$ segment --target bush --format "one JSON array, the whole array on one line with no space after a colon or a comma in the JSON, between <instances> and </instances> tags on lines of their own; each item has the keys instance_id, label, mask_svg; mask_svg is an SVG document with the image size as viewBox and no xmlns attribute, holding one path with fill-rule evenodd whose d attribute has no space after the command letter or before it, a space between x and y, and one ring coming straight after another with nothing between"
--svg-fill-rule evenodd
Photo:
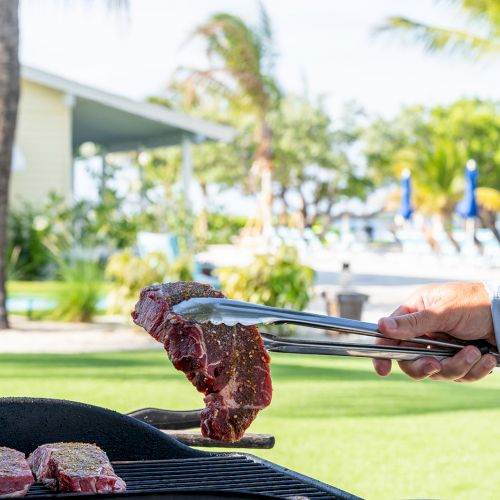
<instances>
[{"instance_id":1,"label":"bush","mask_svg":"<svg viewBox=\"0 0 500 500\"><path fill-rule=\"evenodd\" d=\"M271 306L296 309L304 309L309 302L311 289L314 282L315 274L312 269L301 264L296 249L282 245L275 253L257 256L251 265L241 268L222 268L217 273L224 291L229 298L253 302Z\"/></svg>"},{"instance_id":2,"label":"bush","mask_svg":"<svg viewBox=\"0 0 500 500\"><path fill-rule=\"evenodd\" d=\"M65 321L86 322L91 321L98 309L98 303L101 296L102 282L102 272L97 263L85 260L76 260L70 263L60 261L59 268L59 276L64 285L57 294L58 305L49 316L49 318Z\"/></svg>"},{"instance_id":3,"label":"bush","mask_svg":"<svg viewBox=\"0 0 500 500\"><path fill-rule=\"evenodd\" d=\"M109 303L108 309L109 313L122 314L128 318L139 298L140 291L144 286L169 281L190 281L192 277L192 258L187 255L178 259L170 265L165 255L159 252L152 252L143 258L133 255L131 251L123 251L114 255L109 258L105 273L113 282L114 286L108 297Z\"/></svg>"},{"instance_id":4,"label":"bush","mask_svg":"<svg viewBox=\"0 0 500 500\"><path fill-rule=\"evenodd\" d=\"M207 244L227 244L231 243L232 238L238 235L245 226L247 222L247 218L239 216L228 215L216 212L208 214L207 222L208 228L208 235Z\"/></svg>"},{"instance_id":5,"label":"bush","mask_svg":"<svg viewBox=\"0 0 500 500\"><path fill-rule=\"evenodd\" d=\"M21 208L10 210L8 220L7 271L9 279L26 280L33 280L46 278L50 273L50 267L55 268L55 263L51 253L44 244L44 240L48 229L41 214L28 204L24 204Z\"/></svg>"}]
</instances>

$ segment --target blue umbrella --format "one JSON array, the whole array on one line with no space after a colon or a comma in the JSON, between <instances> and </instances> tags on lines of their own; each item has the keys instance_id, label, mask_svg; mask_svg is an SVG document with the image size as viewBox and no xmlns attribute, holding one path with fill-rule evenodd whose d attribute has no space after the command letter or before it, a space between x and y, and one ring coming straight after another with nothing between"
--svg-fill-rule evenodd
<instances>
[{"instance_id":1,"label":"blue umbrella","mask_svg":"<svg viewBox=\"0 0 500 500\"><path fill-rule=\"evenodd\" d=\"M405 220L409 220L411 217L413 212L411 188L411 173L408 169L404 169L402 173L401 180L401 200L399 213Z\"/></svg>"},{"instance_id":2,"label":"blue umbrella","mask_svg":"<svg viewBox=\"0 0 500 500\"><path fill-rule=\"evenodd\" d=\"M466 184L463 199L457 204L456 211L462 216L466 218L473 218L477 216L478 212L477 207L476 192L478 173L476 166L476 162L473 160L469 160L466 165L465 172L465 180Z\"/></svg>"}]
</instances>

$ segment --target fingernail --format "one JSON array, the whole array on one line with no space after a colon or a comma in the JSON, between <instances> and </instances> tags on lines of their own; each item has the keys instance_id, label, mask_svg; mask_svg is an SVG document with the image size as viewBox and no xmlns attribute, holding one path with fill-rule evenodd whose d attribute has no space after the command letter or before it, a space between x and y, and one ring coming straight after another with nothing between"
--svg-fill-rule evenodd
<instances>
[{"instance_id":1,"label":"fingernail","mask_svg":"<svg viewBox=\"0 0 500 500\"><path fill-rule=\"evenodd\" d=\"M475 348L470 348L466 353L466 359L467 363L472 364L477 362L481 357L481 353Z\"/></svg>"},{"instance_id":2,"label":"fingernail","mask_svg":"<svg viewBox=\"0 0 500 500\"><path fill-rule=\"evenodd\" d=\"M387 328L390 330L397 330L398 325L397 324L396 320L392 318L384 318L383 320L386 327Z\"/></svg>"},{"instance_id":3,"label":"fingernail","mask_svg":"<svg viewBox=\"0 0 500 500\"><path fill-rule=\"evenodd\" d=\"M435 366L431 363L424 365L424 370L425 374L429 376L439 372L440 370L435 368Z\"/></svg>"}]
</instances>

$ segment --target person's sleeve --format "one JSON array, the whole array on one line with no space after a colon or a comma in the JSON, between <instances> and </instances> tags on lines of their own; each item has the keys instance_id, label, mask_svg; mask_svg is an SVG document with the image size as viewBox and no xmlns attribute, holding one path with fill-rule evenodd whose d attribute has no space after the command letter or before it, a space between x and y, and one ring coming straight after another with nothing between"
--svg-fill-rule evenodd
<instances>
[{"instance_id":1,"label":"person's sleeve","mask_svg":"<svg viewBox=\"0 0 500 500\"><path fill-rule=\"evenodd\" d=\"M489 293L491 301L491 308L493 324L497 347L500 348L500 282L498 283L485 283L486 288Z\"/></svg>"}]
</instances>

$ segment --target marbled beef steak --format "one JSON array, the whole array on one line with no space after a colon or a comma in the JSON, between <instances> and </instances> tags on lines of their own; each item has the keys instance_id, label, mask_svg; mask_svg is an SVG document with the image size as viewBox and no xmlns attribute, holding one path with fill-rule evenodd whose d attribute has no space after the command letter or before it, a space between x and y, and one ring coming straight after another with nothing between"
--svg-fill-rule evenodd
<instances>
[{"instance_id":1,"label":"marbled beef steak","mask_svg":"<svg viewBox=\"0 0 500 500\"><path fill-rule=\"evenodd\" d=\"M5 497L17 497L24 496L34 482L34 479L24 453L18 451L7 447L0 447L0 496Z\"/></svg>"},{"instance_id":2,"label":"marbled beef steak","mask_svg":"<svg viewBox=\"0 0 500 500\"><path fill-rule=\"evenodd\" d=\"M41 445L29 455L28 462L37 480L52 489L61 492L105 493L126 490L126 483L115 474L113 469L105 452L94 444L84 443L65 443L54 443Z\"/></svg>"},{"instance_id":3,"label":"marbled beef steak","mask_svg":"<svg viewBox=\"0 0 500 500\"><path fill-rule=\"evenodd\" d=\"M141 292L140 299L132 315L134 322L142 327L159 342L163 343L171 361L176 369L183 371L196 388L206 395L204 399L206 406L201 415L201 430L203 435L213 439L230 442L239 441L259 411L270 404L272 395L272 388L269 365L270 359L257 328L239 325L231 327L225 325L201 324L185 319L172 311L172 307L182 301L195 297L225 298L222 293L205 284L190 282L177 282L145 287Z\"/></svg>"}]
</instances>

